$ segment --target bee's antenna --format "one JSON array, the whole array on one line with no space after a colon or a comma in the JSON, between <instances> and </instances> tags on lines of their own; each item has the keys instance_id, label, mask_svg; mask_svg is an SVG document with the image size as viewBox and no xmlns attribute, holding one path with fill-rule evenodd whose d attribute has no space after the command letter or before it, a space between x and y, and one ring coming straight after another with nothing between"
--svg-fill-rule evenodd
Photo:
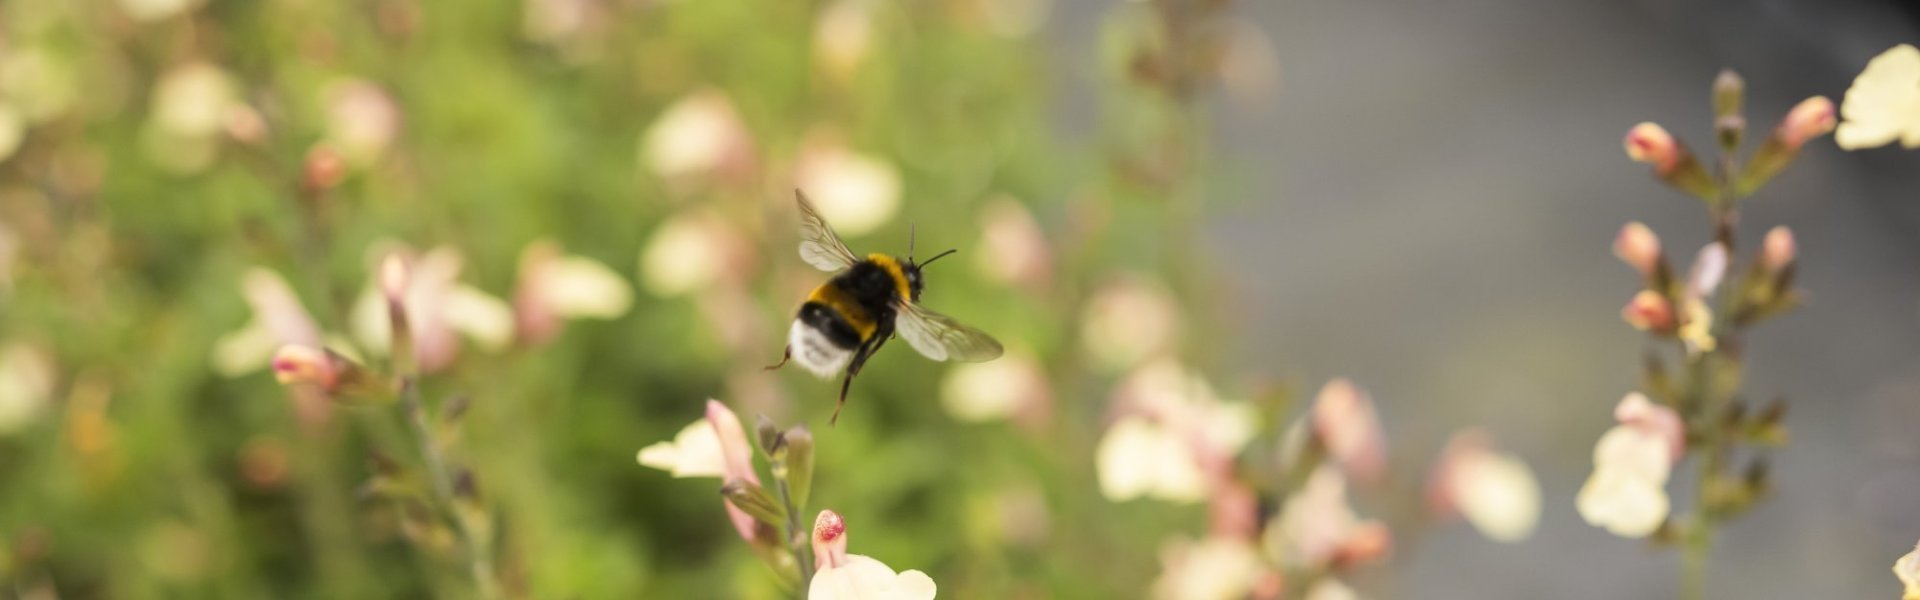
<instances>
[{"instance_id":1,"label":"bee's antenna","mask_svg":"<svg viewBox=\"0 0 1920 600\"><path fill-rule=\"evenodd\" d=\"M922 263L918 263L918 267L924 268L940 258L957 252L957 249L950 249L937 255Z\"/></svg>"},{"instance_id":2,"label":"bee's antenna","mask_svg":"<svg viewBox=\"0 0 1920 600\"><path fill-rule=\"evenodd\" d=\"M917 224L910 224L909 256L908 263L913 263L914 248L917 235Z\"/></svg>"}]
</instances>

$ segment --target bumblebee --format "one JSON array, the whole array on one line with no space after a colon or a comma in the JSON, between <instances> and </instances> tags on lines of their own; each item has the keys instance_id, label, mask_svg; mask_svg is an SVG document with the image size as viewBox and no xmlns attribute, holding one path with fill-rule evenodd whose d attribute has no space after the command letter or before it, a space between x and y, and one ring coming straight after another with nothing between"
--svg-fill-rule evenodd
<instances>
[{"instance_id":1,"label":"bumblebee","mask_svg":"<svg viewBox=\"0 0 1920 600\"><path fill-rule=\"evenodd\" d=\"M809 265L835 274L828 282L814 289L796 313L782 360L766 369L775 370L796 359L803 368L824 379L843 372L842 386L830 423L836 422L852 381L867 360L894 336L903 337L919 354L936 361L982 362L1000 357L1004 348L989 335L918 304L924 285L923 268L957 250L945 251L923 262L914 261L911 241L906 259L877 253L857 259L810 203L803 192L795 191L801 219L799 254Z\"/></svg>"}]
</instances>

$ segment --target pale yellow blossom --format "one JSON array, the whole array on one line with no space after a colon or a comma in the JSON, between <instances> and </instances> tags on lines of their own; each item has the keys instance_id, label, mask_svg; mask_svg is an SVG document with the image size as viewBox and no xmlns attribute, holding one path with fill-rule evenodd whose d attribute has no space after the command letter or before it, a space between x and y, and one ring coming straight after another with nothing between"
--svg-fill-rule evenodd
<instances>
[{"instance_id":1,"label":"pale yellow blossom","mask_svg":"<svg viewBox=\"0 0 1920 600\"><path fill-rule=\"evenodd\" d=\"M1538 522L1541 501L1539 484L1525 462L1515 456L1495 450L1485 434L1477 431L1457 433L1449 442L1435 468L1429 488L1430 499L1441 513L1458 512L1485 536L1496 541L1514 543L1530 537Z\"/></svg>"},{"instance_id":2,"label":"pale yellow blossom","mask_svg":"<svg viewBox=\"0 0 1920 600\"><path fill-rule=\"evenodd\" d=\"M20 431L33 422L50 405L54 388L55 371L51 358L39 348L20 342L12 342L0 348L0 436Z\"/></svg>"},{"instance_id":3,"label":"pale yellow blossom","mask_svg":"<svg viewBox=\"0 0 1920 600\"><path fill-rule=\"evenodd\" d=\"M1908 149L1920 147L1920 50L1909 44L1900 44L1873 58L1854 81L1847 91L1840 109L1842 120L1835 134L1836 144L1849 150L1878 147L1898 140Z\"/></svg>"},{"instance_id":4,"label":"pale yellow blossom","mask_svg":"<svg viewBox=\"0 0 1920 600\"><path fill-rule=\"evenodd\" d=\"M1152 585L1150 596L1160 600L1234 600L1245 598L1263 572L1264 567L1256 547L1251 542L1231 537L1211 536L1198 542L1185 539L1175 539L1164 545L1160 553L1162 572Z\"/></svg>"},{"instance_id":5,"label":"pale yellow blossom","mask_svg":"<svg viewBox=\"0 0 1920 600\"><path fill-rule=\"evenodd\" d=\"M937 596L937 585L924 573L915 569L896 573L892 568L870 557L848 553L848 529L841 516L831 510L821 511L815 522L812 538L816 567L807 595L809 600L931 600Z\"/></svg>"},{"instance_id":6,"label":"pale yellow blossom","mask_svg":"<svg viewBox=\"0 0 1920 600\"><path fill-rule=\"evenodd\" d=\"M1045 374L1030 353L1015 350L995 361L957 364L949 370L941 387L942 405L951 416L962 421L979 422L1009 418L1027 409L1042 407L1051 400Z\"/></svg>"},{"instance_id":7,"label":"pale yellow blossom","mask_svg":"<svg viewBox=\"0 0 1920 600\"><path fill-rule=\"evenodd\" d=\"M1671 408L1651 403L1643 394L1634 393L1627 396L1616 409L1616 416L1622 423L1603 434L1594 451L1595 470L1580 491L1576 500L1578 511L1589 524L1602 527L1618 536L1634 538L1650 535L1664 522L1670 509L1670 501L1665 489L1673 465L1684 448L1684 424Z\"/></svg>"},{"instance_id":8,"label":"pale yellow blossom","mask_svg":"<svg viewBox=\"0 0 1920 600\"><path fill-rule=\"evenodd\" d=\"M902 184L896 168L881 158L856 152L832 141L818 141L809 144L799 157L795 175L796 184L813 202L822 216L841 235L852 237L869 233L891 220L899 210Z\"/></svg>"},{"instance_id":9,"label":"pale yellow blossom","mask_svg":"<svg viewBox=\"0 0 1920 600\"><path fill-rule=\"evenodd\" d=\"M1115 423L1103 436L1096 451L1096 468L1103 495L1112 501L1123 501L1141 497L1147 497L1180 503L1195 503L1205 499L1206 481L1185 435L1140 416L1128 416Z\"/></svg>"},{"instance_id":10,"label":"pale yellow blossom","mask_svg":"<svg viewBox=\"0 0 1920 600\"><path fill-rule=\"evenodd\" d=\"M1903 585L1903 600L1920 600L1920 546L1916 546L1914 550L1902 556L1894 563L1892 570Z\"/></svg>"}]
</instances>

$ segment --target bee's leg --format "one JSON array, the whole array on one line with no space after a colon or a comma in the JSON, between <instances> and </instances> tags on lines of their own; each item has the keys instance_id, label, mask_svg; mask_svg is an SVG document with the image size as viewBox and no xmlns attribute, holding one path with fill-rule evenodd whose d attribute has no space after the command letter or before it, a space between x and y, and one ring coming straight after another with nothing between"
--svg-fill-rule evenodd
<instances>
[{"instance_id":1,"label":"bee's leg","mask_svg":"<svg viewBox=\"0 0 1920 600\"><path fill-rule=\"evenodd\" d=\"M846 371L841 388L836 407L830 419L830 425L835 424L839 413L844 406L851 382L861 369L866 361L884 344L890 331L882 331L872 337L858 348Z\"/></svg>"},{"instance_id":2,"label":"bee's leg","mask_svg":"<svg viewBox=\"0 0 1920 600\"><path fill-rule=\"evenodd\" d=\"M791 355L791 346L786 346L783 351L783 358L777 363L766 367L762 370L769 371L776 370L782 367L790 361Z\"/></svg>"}]
</instances>

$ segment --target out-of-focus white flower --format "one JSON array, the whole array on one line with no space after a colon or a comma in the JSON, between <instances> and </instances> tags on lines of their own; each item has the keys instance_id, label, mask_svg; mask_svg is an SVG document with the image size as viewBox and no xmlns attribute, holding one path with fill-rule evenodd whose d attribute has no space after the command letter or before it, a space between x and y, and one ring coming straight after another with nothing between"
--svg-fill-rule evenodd
<instances>
[{"instance_id":1,"label":"out-of-focus white flower","mask_svg":"<svg viewBox=\"0 0 1920 600\"><path fill-rule=\"evenodd\" d=\"M12 342L0 348L0 437L20 431L35 420L50 402L55 382L55 372L52 360L40 349L22 342Z\"/></svg>"},{"instance_id":2,"label":"out-of-focus white flower","mask_svg":"<svg viewBox=\"0 0 1920 600\"><path fill-rule=\"evenodd\" d=\"M1670 408L1654 404L1641 394L1633 393L1626 396L1616 409L1616 418L1622 423L1604 434L1595 448L1595 471L1577 496L1577 508L1587 522L1623 537L1636 538L1652 534L1664 521L1671 507L1664 487L1671 473L1671 468L1684 450L1684 426L1678 414Z\"/></svg>"},{"instance_id":3,"label":"out-of-focus white flower","mask_svg":"<svg viewBox=\"0 0 1920 600\"><path fill-rule=\"evenodd\" d=\"M141 140L149 159L161 166L182 173L194 173L205 169L215 159L229 111L238 105L238 86L226 71L210 63L193 62L172 68L158 80L153 94L149 122Z\"/></svg>"},{"instance_id":4,"label":"out-of-focus white flower","mask_svg":"<svg viewBox=\"0 0 1920 600\"><path fill-rule=\"evenodd\" d=\"M808 600L930 600L937 595L937 585L924 573L915 569L897 573L883 563L869 557L847 553L847 528L844 521L837 513L827 510L820 513L814 526L812 541L817 569L809 586Z\"/></svg>"},{"instance_id":5,"label":"out-of-focus white flower","mask_svg":"<svg viewBox=\"0 0 1920 600\"><path fill-rule=\"evenodd\" d=\"M157 21L187 12L200 6L205 0L120 0L119 4L128 16L139 21Z\"/></svg>"},{"instance_id":6,"label":"out-of-focus white flower","mask_svg":"<svg viewBox=\"0 0 1920 600\"><path fill-rule=\"evenodd\" d=\"M1263 572L1263 566L1256 547L1248 541L1230 537L1212 536L1197 542L1185 539L1169 540L1159 553L1163 571L1152 585L1150 597L1162 600L1232 600L1245 598Z\"/></svg>"},{"instance_id":7,"label":"out-of-focus white flower","mask_svg":"<svg viewBox=\"0 0 1920 600\"><path fill-rule=\"evenodd\" d=\"M551 43L562 42L579 34L603 16L603 9L598 0L526 0L523 14L524 34L531 40Z\"/></svg>"},{"instance_id":8,"label":"out-of-focus white flower","mask_svg":"<svg viewBox=\"0 0 1920 600\"><path fill-rule=\"evenodd\" d=\"M867 0L838 0L826 6L819 14L815 21L813 54L816 65L826 74L837 82L844 83L851 80L868 55L873 42L872 7Z\"/></svg>"},{"instance_id":9,"label":"out-of-focus white flower","mask_svg":"<svg viewBox=\"0 0 1920 600\"><path fill-rule=\"evenodd\" d=\"M1540 508L1540 489L1537 481L1525 462L1514 456L1496 451L1485 433L1475 430L1457 432L1448 443L1432 473L1428 485L1428 496L1435 512L1443 515L1461 514L1485 536L1499 542L1516 543L1530 537L1537 525Z\"/></svg>"},{"instance_id":10,"label":"out-of-focus white flower","mask_svg":"<svg viewBox=\"0 0 1920 600\"><path fill-rule=\"evenodd\" d=\"M0 162L4 162L8 159L18 150L26 135L26 126L25 117L15 107L0 101Z\"/></svg>"},{"instance_id":11,"label":"out-of-focus white flower","mask_svg":"<svg viewBox=\"0 0 1920 600\"><path fill-rule=\"evenodd\" d=\"M724 277L746 270L744 264L749 251L740 234L724 220L704 210L694 209L670 217L656 229L643 249L640 258L640 280L648 292L660 297L672 297L704 290Z\"/></svg>"},{"instance_id":12,"label":"out-of-focus white flower","mask_svg":"<svg viewBox=\"0 0 1920 600\"><path fill-rule=\"evenodd\" d=\"M632 288L611 269L592 259L575 255L562 255L558 243L542 240L530 244L522 253L514 304L518 336L524 341L538 343L549 339L558 332L561 318L613 319L625 314L632 303Z\"/></svg>"},{"instance_id":13,"label":"out-of-focus white flower","mask_svg":"<svg viewBox=\"0 0 1920 600\"><path fill-rule=\"evenodd\" d=\"M1350 587L1341 581L1330 577L1323 578L1306 592L1304 600L1359 600L1360 596Z\"/></svg>"},{"instance_id":14,"label":"out-of-focus white flower","mask_svg":"<svg viewBox=\"0 0 1920 600\"><path fill-rule=\"evenodd\" d=\"M1205 379L1172 359L1160 359L1142 366L1128 375L1116 388L1114 402L1118 406L1139 411L1177 431L1183 432L1198 451L1214 457L1232 457L1251 440L1257 427L1255 408L1248 402L1223 400Z\"/></svg>"},{"instance_id":15,"label":"out-of-focus white flower","mask_svg":"<svg viewBox=\"0 0 1920 600\"><path fill-rule=\"evenodd\" d=\"M383 292L381 283L389 284L403 309L414 346L415 357L422 372L432 372L450 365L458 354L458 334L465 334L487 351L500 351L511 342L514 331L513 311L507 303L457 280L463 265L463 258L452 248L443 246L434 249L416 259L407 259L408 252L402 248L382 255L383 264L404 265L390 281L371 283L356 303L352 315L355 335L369 352L380 356L390 351L392 337L387 295Z\"/></svg>"},{"instance_id":16,"label":"out-of-focus white flower","mask_svg":"<svg viewBox=\"0 0 1920 600\"><path fill-rule=\"evenodd\" d=\"M1008 197L999 197L989 202L982 212L980 223L982 235L976 246L974 265L986 278L1003 284L1027 287L1045 284L1052 277L1053 257L1046 235L1030 211L1016 200Z\"/></svg>"},{"instance_id":17,"label":"out-of-focus white flower","mask_svg":"<svg viewBox=\"0 0 1920 600\"><path fill-rule=\"evenodd\" d=\"M252 268L243 276L241 290L252 313L252 319L240 329L225 335L215 342L212 359L215 372L231 377L251 373L266 366L276 350L285 345L319 346L323 341L319 329L301 303L296 293L279 274L265 268Z\"/></svg>"},{"instance_id":18,"label":"out-of-focus white flower","mask_svg":"<svg viewBox=\"0 0 1920 600\"><path fill-rule=\"evenodd\" d=\"M1096 451L1096 465L1102 492L1109 500L1122 501L1140 497L1150 497L1178 503L1194 503L1206 498L1206 480L1185 436L1181 433L1138 416L1127 416L1115 423L1103 436Z\"/></svg>"},{"instance_id":19,"label":"out-of-focus white flower","mask_svg":"<svg viewBox=\"0 0 1920 600\"><path fill-rule=\"evenodd\" d=\"M1122 369L1169 348L1175 342L1179 327L1178 309L1170 293L1162 286L1141 276L1125 275L1113 279L1099 287L1083 309L1081 319L1082 343L1086 351L1105 367Z\"/></svg>"},{"instance_id":20,"label":"out-of-focus white flower","mask_svg":"<svg viewBox=\"0 0 1920 600\"><path fill-rule=\"evenodd\" d=\"M29 123L38 124L60 116L73 106L78 94L78 90L73 69L67 61L44 49L34 46L15 47L9 46L0 56L0 97L19 111Z\"/></svg>"},{"instance_id":21,"label":"out-of-focus white flower","mask_svg":"<svg viewBox=\"0 0 1920 600\"><path fill-rule=\"evenodd\" d=\"M942 386L943 406L950 415L962 421L979 422L1007 418L1023 411L1049 404L1051 396L1045 374L1031 355L1017 351L1009 353L998 360L979 363L960 363L949 370Z\"/></svg>"},{"instance_id":22,"label":"out-of-focus white flower","mask_svg":"<svg viewBox=\"0 0 1920 600\"><path fill-rule=\"evenodd\" d=\"M1293 568L1312 569L1369 562L1385 556L1391 549L1391 535L1384 524L1373 520L1361 520L1347 503L1345 479L1338 468L1323 464L1310 474L1304 487L1284 503L1279 514L1270 522L1263 536L1263 543L1268 553L1281 563Z\"/></svg>"},{"instance_id":23,"label":"out-of-focus white flower","mask_svg":"<svg viewBox=\"0 0 1920 600\"><path fill-rule=\"evenodd\" d=\"M1045 21L1052 6L1052 0L982 0L975 5L980 12L982 24L988 33L1010 38L1019 38L1028 36L1038 29Z\"/></svg>"},{"instance_id":24,"label":"out-of-focus white flower","mask_svg":"<svg viewBox=\"0 0 1920 600\"><path fill-rule=\"evenodd\" d=\"M1794 262L1797 254L1797 245L1792 231L1787 226L1781 225L1769 230L1763 239L1759 263L1768 272L1776 275Z\"/></svg>"},{"instance_id":25,"label":"out-of-focus white flower","mask_svg":"<svg viewBox=\"0 0 1920 600\"><path fill-rule=\"evenodd\" d=\"M722 403L708 399L705 417L682 429L672 442L659 442L641 449L636 457L639 464L668 471L675 477L719 477L726 481L743 481L758 485L760 481L752 467L752 448L742 425L735 414ZM743 539L752 542L755 538L755 519L725 499L730 519Z\"/></svg>"},{"instance_id":26,"label":"out-of-focus white flower","mask_svg":"<svg viewBox=\"0 0 1920 600\"><path fill-rule=\"evenodd\" d=\"M1323 386L1316 398L1312 415L1313 431L1334 460L1350 475L1362 482L1376 481L1384 474L1386 449L1385 438L1375 409L1368 395L1347 379L1333 379Z\"/></svg>"},{"instance_id":27,"label":"out-of-focus white flower","mask_svg":"<svg viewBox=\"0 0 1920 600\"><path fill-rule=\"evenodd\" d=\"M1920 600L1920 544L1915 549L1897 559L1892 568L1893 572L1903 585L1903 600Z\"/></svg>"},{"instance_id":28,"label":"out-of-focus white flower","mask_svg":"<svg viewBox=\"0 0 1920 600\"><path fill-rule=\"evenodd\" d=\"M325 141L351 164L363 167L376 162L398 135L401 125L401 112L399 106L385 89L369 81L354 78L332 82L325 89L327 112L327 132Z\"/></svg>"},{"instance_id":29,"label":"out-of-focus white flower","mask_svg":"<svg viewBox=\"0 0 1920 600\"><path fill-rule=\"evenodd\" d=\"M644 135L642 143L641 162L644 168L665 179L676 179L697 176L710 176L744 165L749 155L751 142L747 129L728 98L723 92L709 89L693 93L666 108Z\"/></svg>"},{"instance_id":30,"label":"out-of-focus white flower","mask_svg":"<svg viewBox=\"0 0 1920 600\"><path fill-rule=\"evenodd\" d=\"M1909 44L1900 44L1873 58L1848 89L1840 108L1842 119L1835 134L1836 144L1845 149L1851 150L1878 147L1899 139L1907 149L1920 147L1920 50Z\"/></svg>"},{"instance_id":31,"label":"out-of-focus white flower","mask_svg":"<svg viewBox=\"0 0 1920 600\"><path fill-rule=\"evenodd\" d=\"M855 152L823 136L817 136L802 152L797 160L795 178L797 186L806 192L824 218L842 235L852 237L866 234L892 219L900 205L901 183L899 174L893 166L879 158Z\"/></svg>"},{"instance_id":32,"label":"out-of-focus white flower","mask_svg":"<svg viewBox=\"0 0 1920 600\"><path fill-rule=\"evenodd\" d=\"M1280 63L1277 52L1269 35L1255 23L1246 19L1235 19L1232 24L1224 53L1217 68L1221 85L1233 99L1248 107L1258 107L1270 105L1280 86Z\"/></svg>"}]
</instances>

